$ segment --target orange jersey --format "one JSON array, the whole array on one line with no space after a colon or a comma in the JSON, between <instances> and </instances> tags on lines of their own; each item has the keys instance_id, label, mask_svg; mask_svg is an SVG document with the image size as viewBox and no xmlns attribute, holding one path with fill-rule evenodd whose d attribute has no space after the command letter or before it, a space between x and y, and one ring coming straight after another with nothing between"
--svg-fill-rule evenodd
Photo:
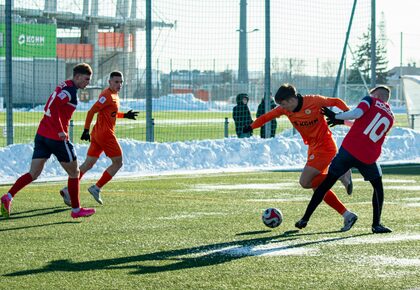
<instances>
[{"instance_id":1,"label":"orange jersey","mask_svg":"<svg viewBox=\"0 0 420 290\"><path fill-rule=\"evenodd\" d=\"M307 95L302 97L302 105L299 111L295 112L290 112L279 106L256 119L251 125L253 129L258 128L274 118L286 115L294 127L301 135L305 144L316 147L327 139L332 140L331 132L325 119L323 114L321 112L321 107L330 107L334 106L339 108L344 111L349 110L349 107L340 99L336 98L332 98L316 95Z\"/></svg>"},{"instance_id":2,"label":"orange jersey","mask_svg":"<svg viewBox=\"0 0 420 290\"><path fill-rule=\"evenodd\" d=\"M92 136L102 137L104 136L115 135L116 118L123 118L123 113L118 111L120 106L118 92L114 92L109 87L102 91L97 101L88 112L87 115L84 128L89 129L95 113L98 113L97 119L92 132Z\"/></svg>"}]
</instances>

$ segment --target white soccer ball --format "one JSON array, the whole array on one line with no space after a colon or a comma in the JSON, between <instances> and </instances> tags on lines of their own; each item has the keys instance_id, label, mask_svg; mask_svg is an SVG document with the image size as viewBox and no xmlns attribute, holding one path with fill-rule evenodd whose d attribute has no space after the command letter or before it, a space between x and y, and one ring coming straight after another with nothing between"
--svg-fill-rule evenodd
<instances>
[{"instance_id":1,"label":"white soccer ball","mask_svg":"<svg viewBox=\"0 0 420 290\"><path fill-rule=\"evenodd\" d=\"M283 220L283 216L280 210L276 208L269 208L265 210L262 215L262 220L264 224L268 227L273 228L277 227L281 224Z\"/></svg>"}]
</instances>

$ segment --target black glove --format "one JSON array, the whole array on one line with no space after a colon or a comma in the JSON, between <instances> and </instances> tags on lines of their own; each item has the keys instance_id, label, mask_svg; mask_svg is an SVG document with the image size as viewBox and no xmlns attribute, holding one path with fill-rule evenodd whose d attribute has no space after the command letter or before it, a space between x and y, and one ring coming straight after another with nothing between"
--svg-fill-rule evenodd
<instances>
[{"instance_id":1,"label":"black glove","mask_svg":"<svg viewBox=\"0 0 420 290\"><path fill-rule=\"evenodd\" d=\"M344 120L336 119L336 113L326 107L324 107L321 109L321 113L327 117L327 123L330 127L334 127L336 125L340 125L344 124Z\"/></svg>"},{"instance_id":2,"label":"black glove","mask_svg":"<svg viewBox=\"0 0 420 290\"><path fill-rule=\"evenodd\" d=\"M84 129L84 130L80 139L85 141L89 141L90 143L90 138L89 129Z\"/></svg>"},{"instance_id":3,"label":"black glove","mask_svg":"<svg viewBox=\"0 0 420 290\"><path fill-rule=\"evenodd\" d=\"M134 113L132 110L130 110L126 113L124 113L124 118L135 120L136 120L136 118L139 112L135 111Z\"/></svg>"},{"instance_id":4,"label":"black glove","mask_svg":"<svg viewBox=\"0 0 420 290\"><path fill-rule=\"evenodd\" d=\"M252 127L249 125L245 125L242 130L243 133L248 133L253 131Z\"/></svg>"}]
</instances>

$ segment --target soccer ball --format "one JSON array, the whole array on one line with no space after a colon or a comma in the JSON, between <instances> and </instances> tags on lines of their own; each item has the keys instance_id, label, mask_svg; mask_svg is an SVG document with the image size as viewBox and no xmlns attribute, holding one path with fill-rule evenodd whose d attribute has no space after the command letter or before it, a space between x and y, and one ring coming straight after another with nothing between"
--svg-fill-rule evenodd
<instances>
[{"instance_id":1,"label":"soccer ball","mask_svg":"<svg viewBox=\"0 0 420 290\"><path fill-rule=\"evenodd\" d=\"M283 220L283 216L280 210L275 208L269 208L265 210L262 215L262 220L264 224L268 227L273 228L277 227L281 224Z\"/></svg>"}]
</instances>

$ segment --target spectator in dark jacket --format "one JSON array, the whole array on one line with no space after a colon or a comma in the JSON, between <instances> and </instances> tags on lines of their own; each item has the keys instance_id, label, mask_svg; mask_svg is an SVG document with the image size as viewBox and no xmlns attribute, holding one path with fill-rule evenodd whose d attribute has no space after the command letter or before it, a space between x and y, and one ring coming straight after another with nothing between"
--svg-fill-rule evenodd
<instances>
[{"instance_id":1,"label":"spectator in dark jacket","mask_svg":"<svg viewBox=\"0 0 420 290\"><path fill-rule=\"evenodd\" d=\"M265 113L265 100L263 97L262 100L257 109L256 118L257 116L257 118ZM270 121L271 125L271 132L269 137L271 138L275 137L276 130L277 126L277 122L276 119L272 119L274 120ZM269 107L269 111L275 108L277 106L276 105L272 97L273 96L270 96ZM266 138L265 131L265 126L267 125L265 125L261 127L261 131L260 132L261 138Z\"/></svg>"},{"instance_id":2,"label":"spectator in dark jacket","mask_svg":"<svg viewBox=\"0 0 420 290\"><path fill-rule=\"evenodd\" d=\"M249 125L253 122L250 111L248 105L249 98L247 94L242 93L237 95L236 100L237 104L233 109L233 117L235 124L235 128L238 138L244 138L252 136L252 132L243 133L242 130L245 125Z\"/></svg>"}]
</instances>

